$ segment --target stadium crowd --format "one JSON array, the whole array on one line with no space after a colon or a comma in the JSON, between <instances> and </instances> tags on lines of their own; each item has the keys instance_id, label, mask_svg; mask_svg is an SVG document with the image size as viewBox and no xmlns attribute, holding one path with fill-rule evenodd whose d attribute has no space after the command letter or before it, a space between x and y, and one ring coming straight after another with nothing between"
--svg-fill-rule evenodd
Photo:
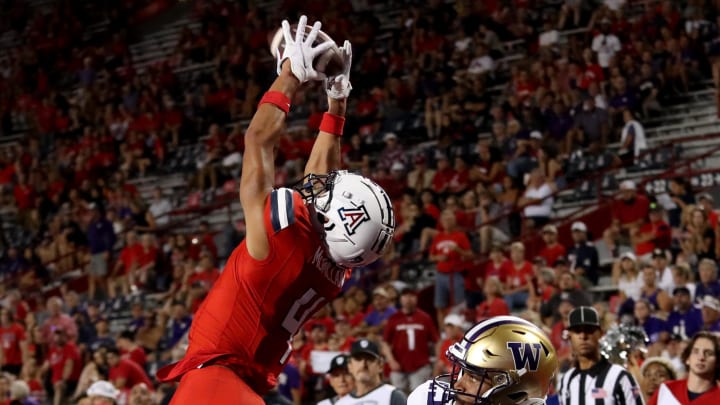
<instances>
[{"instance_id":1,"label":"stadium crowd","mask_svg":"<svg viewBox=\"0 0 720 405\"><path fill-rule=\"evenodd\" d=\"M278 394L295 404L315 402L352 387L346 368L332 359L362 337L377 342L388 380L406 392L449 367L443 352L473 322L504 314L516 313L546 328L566 370L574 356L563 334L572 308L593 304L607 329L620 320L641 326L649 336L648 356L663 356L674 375L683 376L682 345L698 331L720 332L720 302L718 217L711 194L697 194L682 177L670 181L670 204L662 204L645 195L634 181L623 181L610 226L594 235L583 221L572 224L569 244L552 221L554 196L583 174L571 169L578 157L596 155L604 161L596 170L633 164L647 147L642 123L711 72L718 17L716 3L700 1L647 1L629 17L633 1L576 2L508 1L407 2L391 39L378 39L377 17L366 2L284 1L282 16L302 12L318 17L331 37L351 39L356 55L343 158L347 167L375 179L393 198L398 224L393 247L382 261L348 279L344 293L310 320L293 341L294 352L279 381ZM17 227L0 238L1 353L0 404L46 402L56 404L109 396L120 404L155 404L167 398L173 387L153 384L156 369L182 356L192 316L220 273L224 260L244 236L243 221L228 223L219 234L205 221L190 235L173 231L173 211L199 207L226 195L236 199L237 166L243 155L243 121L252 115L261 92L276 73L267 55L267 39L280 19L244 2L195 1L193 11L202 28L184 30L171 57L137 72L129 48L133 13L143 2L124 1L123 8L91 9L71 1L58 1L50 15L35 13L21 0L3 10L2 30L20 32L24 41L0 60L2 136L24 125L29 129L20 142L0 157L0 200L17 211ZM299 94L289 117L304 124L290 130L277 156L278 184L292 184L300 175L322 115L320 91L313 87ZM169 198L160 186L144 201L131 179L170 173L169 164L184 144L204 145L188 169L187 199ZM423 294L411 280L403 279L404 262L430 262L435 270L432 306L417 301ZM100 13L111 17L107 32L84 41L84 30ZM608 275L616 293L608 300L596 300L587 291ZM186 82L174 70L212 61L212 70ZM534 232L542 234L544 249L530 256L521 238ZM43 288L80 270L88 285L63 282L48 292ZM643 382L640 363L625 365ZM622 143L616 154L606 152L607 143ZM117 322L117 313L128 313L129 321ZM519 57L505 44L515 41Z\"/></svg>"}]
</instances>

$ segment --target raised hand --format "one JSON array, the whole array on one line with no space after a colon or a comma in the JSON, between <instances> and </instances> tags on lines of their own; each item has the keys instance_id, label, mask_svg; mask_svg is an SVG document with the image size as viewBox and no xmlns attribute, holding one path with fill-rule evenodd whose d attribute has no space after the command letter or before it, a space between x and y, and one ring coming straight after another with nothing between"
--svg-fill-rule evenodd
<instances>
[{"instance_id":1,"label":"raised hand","mask_svg":"<svg viewBox=\"0 0 720 405\"><path fill-rule=\"evenodd\" d=\"M307 17L303 15L299 18L295 38L292 37L289 21L285 20L282 23L282 28L285 44L284 51L277 50L277 73L280 74L283 62L288 58L291 64L290 68L294 76L302 83L312 80L321 80L325 79L325 74L317 71L313 68L313 62L315 58L333 46L333 42L325 42L313 47L314 42L322 25L319 21L315 22L310 32L305 37L305 31L307 24Z\"/></svg>"},{"instance_id":2,"label":"raised hand","mask_svg":"<svg viewBox=\"0 0 720 405\"><path fill-rule=\"evenodd\" d=\"M345 40L343 46L339 48L342 53L344 66L343 72L335 76L327 78L325 82L326 92L330 98L339 100L347 98L352 88L350 81L350 73L352 62L352 48L351 43L347 40Z\"/></svg>"}]
</instances>

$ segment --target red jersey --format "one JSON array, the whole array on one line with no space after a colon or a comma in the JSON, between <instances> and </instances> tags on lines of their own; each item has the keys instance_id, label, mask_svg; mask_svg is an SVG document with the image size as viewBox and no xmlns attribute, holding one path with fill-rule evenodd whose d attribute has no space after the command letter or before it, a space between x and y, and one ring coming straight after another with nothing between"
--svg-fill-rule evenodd
<instances>
[{"instance_id":1,"label":"red jersey","mask_svg":"<svg viewBox=\"0 0 720 405\"><path fill-rule=\"evenodd\" d=\"M125 379L125 385L121 388L126 388L130 389L136 385L142 383L146 384L149 387L153 387L152 381L149 378L143 369L134 361L122 357L117 364L109 369L109 380L114 383L117 379L121 378Z\"/></svg>"},{"instance_id":2,"label":"red jersey","mask_svg":"<svg viewBox=\"0 0 720 405\"><path fill-rule=\"evenodd\" d=\"M691 401L688 395L687 379L680 380L668 381L662 383L648 402L648 405L695 405L716 404L720 399L720 388L716 385L698 397Z\"/></svg>"},{"instance_id":3,"label":"red jersey","mask_svg":"<svg viewBox=\"0 0 720 405\"><path fill-rule=\"evenodd\" d=\"M272 191L265 204L265 226L270 248L269 256L261 261L250 257L244 240L232 253L225 268L195 316L189 334L189 346L183 360L158 371L158 378L164 382L179 379L184 373L210 362L223 365L237 373L252 389L261 394L273 386L291 351L290 339L311 315L333 299L340 291L345 279L345 269L337 266L329 259L319 234L314 228L309 211L299 193L289 189L281 188Z\"/></svg>"},{"instance_id":4,"label":"red jersey","mask_svg":"<svg viewBox=\"0 0 720 405\"><path fill-rule=\"evenodd\" d=\"M432 318L425 312L419 309L417 309L410 314L399 311L390 316L384 329L383 339L391 348L394 357L400 363L402 372L413 372L430 363L431 349L430 342L437 342L439 339L438 333L434 325Z\"/></svg>"},{"instance_id":5,"label":"red jersey","mask_svg":"<svg viewBox=\"0 0 720 405\"><path fill-rule=\"evenodd\" d=\"M546 245L541 251L539 255L545 259L547 266L554 267L556 259L560 257L566 255L566 248L561 244L557 243L552 246Z\"/></svg>"},{"instance_id":6,"label":"red jersey","mask_svg":"<svg viewBox=\"0 0 720 405\"><path fill-rule=\"evenodd\" d=\"M470 250L470 242L466 234L460 231L453 232L440 232L434 237L430 249L430 255L443 255L448 256L446 260L437 263L437 270L442 273L460 272L465 270L466 262L462 258L459 252L453 250L457 247L464 250Z\"/></svg>"},{"instance_id":7,"label":"red jersey","mask_svg":"<svg viewBox=\"0 0 720 405\"><path fill-rule=\"evenodd\" d=\"M143 368L144 368L146 364L147 358L146 354L143 348L138 346L134 350L122 353L124 358L126 358L134 362Z\"/></svg>"},{"instance_id":8,"label":"red jersey","mask_svg":"<svg viewBox=\"0 0 720 405\"><path fill-rule=\"evenodd\" d=\"M613 215L623 225L629 224L635 222L645 219L647 217L649 210L649 200L644 195L638 194L633 201L629 204L621 200L616 201L613 207Z\"/></svg>"},{"instance_id":9,"label":"red jersey","mask_svg":"<svg viewBox=\"0 0 720 405\"><path fill-rule=\"evenodd\" d=\"M513 288L519 287L522 285L530 283L533 277L532 264L525 260L519 268L516 267L510 259L509 261L504 262L501 269L500 280L504 285L509 285Z\"/></svg>"},{"instance_id":10,"label":"red jersey","mask_svg":"<svg viewBox=\"0 0 720 405\"><path fill-rule=\"evenodd\" d=\"M0 327L0 339L2 343L2 348L4 356L4 364L9 365L23 365L22 354L20 347L20 342L26 339L25 330L19 323L14 323L6 327Z\"/></svg>"},{"instance_id":11,"label":"red jersey","mask_svg":"<svg viewBox=\"0 0 720 405\"><path fill-rule=\"evenodd\" d=\"M50 365L52 383L54 384L61 380L63 376L63 372L65 365L68 361L73 361L73 368L68 381L78 381L83 366L79 350L73 342L67 342L64 346L60 347L56 345L52 345L49 351L48 356L49 365Z\"/></svg>"},{"instance_id":12,"label":"red jersey","mask_svg":"<svg viewBox=\"0 0 720 405\"><path fill-rule=\"evenodd\" d=\"M476 310L476 321L479 322L483 321L492 317L506 315L510 315L509 309L507 304L501 297L496 297L490 301L486 300L481 303Z\"/></svg>"}]
</instances>

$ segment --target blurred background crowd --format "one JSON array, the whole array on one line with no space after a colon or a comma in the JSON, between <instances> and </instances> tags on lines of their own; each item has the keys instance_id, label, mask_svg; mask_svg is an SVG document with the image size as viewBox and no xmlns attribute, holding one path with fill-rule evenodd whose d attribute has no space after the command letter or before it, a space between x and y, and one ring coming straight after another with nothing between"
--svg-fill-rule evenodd
<instances>
[{"instance_id":1,"label":"blurred background crowd","mask_svg":"<svg viewBox=\"0 0 720 405\"><path fill-rule=\"evenodd\" d=\"M0 11L0 275L1 403L76 403L94 381L107 380L117 388L117 404L158 404L173 387L155 385L154 371L182 356L193 315L244 234L244 223L236 201L245 129L264 90L275 76L275 66L266 44L281 20L304 12L335 40L350 39L354 50L353 87L343 143L344 165L376 180L393 198L398 225L393 246L381 261L352 273L341 296L316 315L296 337L294 355L280 379L279 394L294 404L312 403L332 395L327 376L329 359L363 336L379 343L386 361L385 374L408 392L415 382L400 377L447 370L443 352L472 323L497 315L515 313L545 327L560 355L563 370L572 362L572 352L562 334L574 306L594 305L608 328L618 321L642 326L649 337L648 355L665 357L682 376L682 342L700 330L720 332L719 235L712 174L697 179L673 169L684 157L677 148L653 144L650 128L661 124L662 114L712 86L718 49L718 2L706 0L662 1L639 0L347 1L168 1L78 2L67 0L5 0ZM292 185L301 175L326 105L322 88L307 87L297 95L276 161L278 185ZM559 207L584 199L584 214L568 220ZM423 319L410 345L401 314Z\"/></svg>"}]
</instances>

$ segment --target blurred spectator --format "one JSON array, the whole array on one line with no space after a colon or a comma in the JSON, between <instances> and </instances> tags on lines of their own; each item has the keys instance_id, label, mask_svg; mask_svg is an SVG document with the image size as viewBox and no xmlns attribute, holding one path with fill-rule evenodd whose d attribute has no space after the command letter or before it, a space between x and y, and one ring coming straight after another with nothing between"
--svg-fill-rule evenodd
<instances>
[{"instance_id":1,"label":"blurred spectator","mask_svg":"<svg viewBox=\"0 0 720 405\"><path fill-rule=\"evenodd\" d=\"M640 371L642 378L640 382L642 389L643 396L646 402L650 400L661 384L667 381L677 379L678 374L673 365L666 359L662 357L650 357L644 361Z\"/></svg>"},{"instance_id":2,"label":"blurred spectator","mask_svg":"<svg viewBox=\"0 0 720 405\"><path fill-rule=\"evenodd\" d=\"M551 319L553 323L562 320L560 309L560 304L566 300L572 307L587 306L591 305L592 301L590 297L586 291L580 288L574 274L569 271L563 271L558 278L558 291L548 300L541 305L540 312L543 319Z\"/></svg>"},{"instance_id":3,"label":"blurred spectator","mask_svg":"<svg viewBox=\"0 0 720 405\"><path fill-rule=\"evenodd\" d=\"M10 388L10 405L39 405L39 402L34 398L30 396L30 389L28 385L25 381L20 380L16 380L11 383Z\"/></svg>"},{"instance_id":4,"label":"blurred spectator","mask_svg":"<svg viewBox=\"0 0 720 405\"><path fill-rule=\"evenodd\" d=\"M371 333L377 333L383 329L391 315L395 313L397 310L389 299L390 297L388 293L384 287L378 287L373 290L372 297L372 309L367 314L364 319L364 325L368 326Z\"/></svg>"},{"instance_id":5,"label":"blurred spectator","mask_svg":"<svg viewBox=\"0 0 720 405\"><path fill-rule=\"evenodd\" d=\"M480 254L487 254L493 245L507 243L510 239L510 233L509 224L507 216L508 210L497 201L493 193L484 189L479 194L479 204L475 222L478 229L480 240Z\"/></svg>"},{"instance_id":6,"label":"blurred spectator","mask_svg":"<svg viewBox=\"0 0 720 405\"><path fill-rule=\"evenodd\" d=\"M654 202L649 205L648 219L638 228L631 229L631 242L634 247L636 255L643 260L650 259L653 251L657 248L662 249L669 249L672 241L672 231L669 225L664 221L662 213L662 207L657 203Z\"/></svg>"},{"instance_id":7,"label":"blurred spectator","mask_svg":"<svg viewBox=\"0 0 720 405\"><path fill-rule=\"evenodd\" d=\"M622 45L617 36L610 32L612 24L611 20L605 17L600 23L600 32L593 38L592 45L592 49L597 55L598 63L606 72L610 66L610 62L616 53L622 50Z\"/></svg>"},{"instance_id":8,"label":"blurred spectator","mask_svg":"<svg viewBox=\"0 0 720 405\"><path fill-rule=\"evenodd\" d=\"M458 314L449 314L444 318L443 334L444 338L440 343L439 341L435 351L436 361L433 370L433 375L438 375L452 372L452 364L445 354L451 345L461 339L465 331L468 327L468 324L464 318Z\"/></svg>"},{"instance_id":9,"label":"blurred spectator","mask_svg":"<svg viewBox=\"0 0 720 405\"><path fill-rule=\"evenodd\" d=\"M542 237L545 245L538 255L545 259L545 263L549 266L553 267L557 258L566 256L566 250L564 246L558 242L558 229L553 225L547 225L542 228Z\"/></svg>"},{"instance_id":10,"label":"blurred spectator","mask_svg":"<svg viewBox=\"0 0 720 405\"><path fill-rule=\"evenodd\" d=\"M643 284L643 277L639 269L639 265L636 257L632 252L627 252L620 257L622 258L613 265L612 274L613 285L617 286L622 306L619 313L632 313L633 302L637 300L641 297L641 292Z\"/></svg>"},{"instance_id":11,"label":"blurred spectator","mask_svg":"<svg viewBox=\"0 0 720 405\"><path fill-rule=\"evenodd\" d=\"M23 360L28 358L26 332L24 327L13 319L12 313L7 308L0 308L0 339L2 339L2 356L0 356L0 368L3 372L7 372L19 377L23 364Z\"/></svg>"},{"instance_id":12,"label":"blurred spectator","mask_svg":"<svg viewBox=\"0 0 720 405\"><path fill-rule=\"evenodd\" d=\"M419 154L413 159L414 167L407 175L407 187L414 190L417 193L423 190L430 188L436 172L427 166L426 156Z\"/></svg>"},{"instance_id":13,"label":"blurred spectator","mask_svg":"<svg viewBox=\"0 0 720 405\"><path fill-rule=\"evenodd\" d=\"M641 226L648 214L650 202L645 196L637 192L637 187L634 181L630 180L625 180L620 185L620 195L613 208L614 221L619 225L622 231L627 232L634 228Z\"/></svg>"},{"instance_id":14,"label":"blurred spectator","mask_svg":"<svg viewBox=\"0 0 720 405\"><path fill-rule=\"evenodd\" d=\"M670 331L667 325L666 321L653 315L655 306L646 299L639 299L634 306L634 317L638 325L641 326L647 335L651 345L659 343L664 344L669 339Z\"/></svg>"},{"instance_id":15,"label":"blurred spectator","mask_svg":"<svg viewBox=\"0 0 720 405\"><path fill-rule=\"evenodd\" d=\"M690 186L684 178L678 177L670 179L668 184L669 188L670 197L675 206L668 209L668 222L672 228L680 228L681 224L681 218L683 213L689 205L695 204L695 197Z\"/></svg>"},{"instance_id":16,"label":"blurred spectator","mask_svg":"<svg viewBox=\"0 0 720 405\"><path fill-rule=\"evenodd\" d=\"M693 306L690 295L690 291L685 286L679 286L673 291L674 309L670 314L668 318L668 325L672 333L681 336L681 339L687 339L702 329L703 323L701 311Z\"/></svg>"},{"instance_id":17,"label":"blurred spectator","mask_svg":"<svg viewBox=\"0 0 720 405\"><path fill-rule=\"evenodd\" d=\"M565 150L569 152L585 148L596 142L602 145L606 145L609 133L609 119L608 112L604 109L597 107L594 98L587 98L583 101L582 110L575 114L573 128L567 133Z\"/></svg>"},{"instance_id":18,"label":"blurred spectator","mask_svg":"<svg viewBox=\"0 0 720 405\"><path fill-rule=\"evenodd\" d=\"M62 312L62 301L58 296L53 296L48 299L46 304L49 316L43 323L41 327L42 335L44 341L49 342L53 341L53 335L55 331L60 330L64 331L64 335L69 341L73 342L77 340L78 335L77 326L73 318Z\"/></svg>"},{"instance_id":19,"label":"blurred spectator","mask_svg":"<svg viewBox=\"0 0 720 405\"><path fill-rule=\"evenodd\" d=\"M430 359L432 346L439 341L438 333L431 316L417 307L417 292L409 288L405 288L400 295L400 309L390 317L384 329L383 340L383 352L391 371L390 377L392 385L408 393L430 378L432 370Z\"/></svg>"},{"instance_id":20,"label":"blurred spectator","mask_svg":"<svg viewBox=\"0 0 720 405\"><path fill-rule=\"evenodd\" d=\"M166 226L170 221L170 213L173 209L171 202L162 194L162 188L156 187L153 191L153 198L148 208L148 210L154 219L155 223L159 226Z\"/></svg>"},{"instance_id":21,"label":"blurred spectator","mask_svg":"<svg viewBox=\"0 0 720 405\"><path fill-rule=\"evenodd\" d=\"M554 201L553 194L553 190L547 182L539 168L536 168L531 171L526 189L523 195L519 200L518 204L523 207L523 213L527 221L526 224L529 229L538 229L547 224L552 214L552 209Z\"/></svg>"},{"instance_id":22,"label":"blurred spectator","mask_svg":"<svg viewBox=\"0 0 720 405\"><path fill-rule=\"evenodd\" d=\"M53 405L59 405L72 396L75 390L83 366L81 356L77 346L68 337L66 333L63 329L56 329L53 333L53 337L48 356L44 363L43 368L50 370L50 383L52 384L53 400Z\"/></svg>"},{"instance_id":23,"label":"blurred spectator","mask_svg":"<svg viewBox=\"0 0 720 405\"><path fill-rule=\"evenodd\" d=\"M504 262L500 275L500 280L503 284L503 293L509 309L512 310L525 308L527 300L529 297L529 291L533 276L532 264L525 259L525 247L522 242L514 242L510 247L510 260Z\"/></svg>"},{"instance_id":24,"label":"blurred spectator","mask_svg":"<svg viewBox=\"0 0 720 405\"><path fill-rule=\"evenodd\" d=\"M696 285L694 299L701 299L707 295L715 297L720 297L720 281L718 281L718 271L716 262L711 259L702 259L698 265L699 281Z\"/></svg>"},{"instance_id":25,"label":"blurred spectator","mask_svg":"<svg viewBox=\"0 0 720 405\"><path fill-rule=\"evenodd\" d=\"M152 386L152 382L142 368L136 363L130 359L122 358L118 348L114 347L109 347L105 353L108 369L108 380L117 388L121 390L129 390L136 385L143 383L148 386Z\"/></svg>"},{"instance_id":26,"label":"blurred spectator","mask_svg":"<svg viewBox=\"0 0 720 405\"><path fill-rule=\"evenodd\" d=\"M329 370L327 371L329 383L335 395L335 396L321 401L316 405L331 405L337 402L338 399L348 394L354 390L355 386L353 378L348 369L349 356L345 354L336 355L331 361Z\"/></svg>"},{"instance_id":27,"label":"blurred spectator","mask_svg":"<svg viewBox=\"0 0 720 405\"><path fill-rule=\"evenodd\" d=\"M92 213L92 217L87 232L87 239L89 244L90 262L88 268L89 281L88 292L90 298L95 299L96 285L100 280L108 274L108 262L116 241L116 236L112 225L105 217L97 204L92 203L88 206Z\"/></svg>"},{"instance_id":28,"label":"blurred spectator","mask_svg":"<svg viewBox=\"0 0 720 405\"><path fill-rule=\"evenodd\" d=\"M353 343L350 354L350 359L348 363L348 368L354 379L356 388L347 395L336 402L336 405L348 405L366 401L370 399L367 395L372 395L373 401L379 405L399 405L406 402L406 397L401 390L382 382L382 370L383 360L377 345L373 342L366 339L361 339Z\"/></svg>"},{"instance_id":29,"label":"blurred spectator","mask_svg":"<svg viewBox=\"0 0 720 405\"><path fill-rule=\"evenodd\" d=\"M464 281L462 273L467 267L466 260L470 258L472 254L470 242L466 234L458 229L455 211L446 208L441 215L440 222L443 230L434 237L429 248L429 261L436 263L435 298L435 307L437 311L438 322L442 322L450 307L464 302Z\"/></svg>"},{"instance_id":30,"label":"blurred spectator","mask_svg":"<svg viewBox=\"0 0 720 405\"><path fill-rule=\"evenodd\" d=\"M146 368L146 354L143 348L138 345L135 341L135 334L131 331L127 330L120 333L116 340L116 344L123 357L132 360L142 368Z\"/></svg>"},{"instance_id":31,"label":"blurred spectator","mask_svg":"<svg viewBox=\"0 0 720 405\"><path fill-rule=\"evenodd\" d=\"M705 295L700 302L701 311L703 320L703 326L702 330L715 333L720 332L720 300L717 296Z\"/></svg>"},{"instance_id":32,"label":"blurred spectator","mask_svg":"<svg viewBox=\"0 0 720 405\"><path fill-rule=\"evenodd\" d=\"M571 233L574 245L568 249L568 258L572 271L580 277L581 285L585 279L592 285L597 285L599 277L599 259L596 247L588 241L588 229L584 222L576 221L571 226Z\"/></svg>"},{"instance_id":33,"label":"blurred spectator","mask_svg":"<svg viewBox=\"0 0 720 405\"><path fill-rule=\"evenodd\" d=\"M715 259L716 237L715 231L711 226L706 213L701 207L694 207L689 211L690 215L690 222L685 226L684 231L681 237L681 245L683 252L688 257L694 257L697 262L706 258L713 260Z\"/></svg>"},{"instance_id":34,"label":"blurred spectator","mask_svg":"<svg viewBox=\"0 0 720 405\"><path fill-rule=\"evenodd\" d=\"M489 276L484 283L484 290L485 299L476 309L476 322L480 322L495 316L509 315L510 311L507 303L503 296L503 288L502 283L497 276Z\"/></svg>"},{"instance_id":35,"label":"blurred spectator","mask_svg":"<svg viewBox=\"0 0 720 405\"><path fill-rule=\"evenodd\" d=\"M97 404L104 405L116 405L121 393L109 382L104 380L100 380L93 383L87 390L87 395L90 402L89 405L93 405Z\"/></svg>"},{"instance_id":36,"label":"blurred spectator","mask_svg":"<svg viewBox=\"0 0 720 405\"><path fill-rule=\"evenodd\" d=\"M635 118L631 110L626 108L623 112L623 116L624 126L621 132L621 146L619 152L620 157L623 161L639 163L641 155L648 147L644 128Z\"/></svg>"},{"instance_id":37,"label":"blurred spectator","mask_svg":"<svg viewBox=\"0 0 720 405\"><path fill-rule=\"evenodd\" d=\"M652 306L652 308L662 314L668 314L672 309L672 300L669 294L664 290L659 287L657 273L654 267L649 263L643 263L640 265L643 282L641 290L641 298L647 300Z\"/></svg>"}]
</instances>

